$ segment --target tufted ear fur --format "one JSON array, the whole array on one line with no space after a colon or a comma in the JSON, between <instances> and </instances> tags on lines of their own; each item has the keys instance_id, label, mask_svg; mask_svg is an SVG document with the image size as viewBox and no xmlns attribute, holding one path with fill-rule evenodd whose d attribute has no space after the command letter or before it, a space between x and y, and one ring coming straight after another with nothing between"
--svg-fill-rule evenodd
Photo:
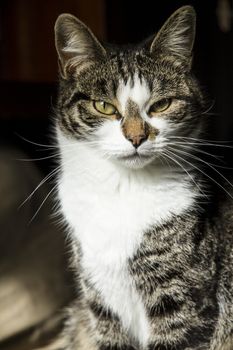
<instances>
[{"instance_id":1,"label":"tufted ear fur","mask_svg":"<svg viewBox=\"0 0 233 350\"><path fill-rule=\"evenodd\" d=\"M194 44L196 24L196 14L194 9L190 6L183 6L172 14L165 23L155 37L150 47L150 53L155 56L159 52L165 53L176 56L191 65L193 44Z\"/></svg>"},{"instance_id":2,"label":"tufted ear fur","mask_svg":"<svg viewBox=\"0 0 233 350\"><path fill-rule=\"evenodd\" d=\"M99 60L103 59L105 55L105 50L98 40L96 38L89 28L74 16L69 14L61 14L57 19L55 26L55 44L58 55L61 74L65 79L70 75L74 74L79 70L90 65Z\"/></svg>"}]
</instances>

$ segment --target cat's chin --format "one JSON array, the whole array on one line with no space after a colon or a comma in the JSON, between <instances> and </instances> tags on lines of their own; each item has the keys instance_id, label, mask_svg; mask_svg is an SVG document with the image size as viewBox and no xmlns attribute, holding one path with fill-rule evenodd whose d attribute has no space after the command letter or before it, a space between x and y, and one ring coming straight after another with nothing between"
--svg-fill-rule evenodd
<instances>
[{"instance_id":1,"label":"cat's chin","mask_svg":"<svg viewBox=\"0 0 233 350\"><path fill-rule=\"evenodd\" d=\"M136 154L128 156L121 156L117 158L117 161L121 163L124 166L128 168L137 169L141 169L152 163L155 158L154 156L148 156Z\"/></svg>"}]
</instances>

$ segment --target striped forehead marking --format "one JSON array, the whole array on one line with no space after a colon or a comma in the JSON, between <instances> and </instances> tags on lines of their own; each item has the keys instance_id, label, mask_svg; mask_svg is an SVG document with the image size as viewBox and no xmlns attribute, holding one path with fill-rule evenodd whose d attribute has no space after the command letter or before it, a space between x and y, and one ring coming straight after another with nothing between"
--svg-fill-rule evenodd
<instances>
[{"instance_id":1,"label":"striped forehead marking","mask_svg":"<svg viewBox=\"0 0 233 350\"><path fill-rule=\"evenodd\" d=\"M124 115L128 103L130 99L131 100L137 104L139 108L139 110L142 110L145 105L148 101L150 97L151 94L148 85L145 80L146 79L139 79L138 75L136 73L133 78L133 81L132 78L128 79L127 83L125 85L124 81L120 81L117 91L116 95L119 102L121 109L121 111Z\"/></svg>"}]
</instances>

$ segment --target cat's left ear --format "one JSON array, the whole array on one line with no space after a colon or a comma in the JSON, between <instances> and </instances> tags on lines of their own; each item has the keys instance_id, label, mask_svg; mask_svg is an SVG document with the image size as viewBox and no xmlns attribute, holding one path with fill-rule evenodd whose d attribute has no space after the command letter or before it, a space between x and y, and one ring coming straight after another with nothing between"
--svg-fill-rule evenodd
<instances>
[{"instance_id":1,"label":"cat's left ear","mask_svg":"<svg viewBox=\"0 0 233 350\"><path fill-rule=\"evenodd\" d=\"M64 79L65 78L94 63L104 58L105 56L105 50L88 27L78 19L74 16L69 14L61 14L58 18L55 24L55 44L57 51L59 60L60 72Z\"/></svg>"},{"instance_id":2,"label":"cat's left ear","mask_svg":"<svg viewBox=\"0 0 233 350\"><path fill-rule=\"evenodd\" d=\"M194 8L191 6L183 6L173 13L168 19L157 34L154 39L150 47L150 52L152 55L161 52L167 54L171 54L184 61L191 67L192 55L192 51L195 37L196 25L196 14Z\"/></svg>"}]
</instances>

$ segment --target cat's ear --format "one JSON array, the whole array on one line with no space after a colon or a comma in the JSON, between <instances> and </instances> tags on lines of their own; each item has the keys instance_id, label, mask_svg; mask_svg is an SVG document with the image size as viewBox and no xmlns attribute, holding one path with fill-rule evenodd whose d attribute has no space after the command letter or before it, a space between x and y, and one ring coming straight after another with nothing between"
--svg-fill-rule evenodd
<instances>
[{"instance_id":1,"label":"cat's ear","mask_svg":"<svg viewBox=\"0 0 233 350\"><path fill-rule=\"evenodd\" d=\"M88 27L74 16L69 14L61 14L57 19L55 25L55 44L58 55L59 60L59 64L62 76L66 78L81 69L90 65L99 60L103 59L105 55L105 50Z\"/></svg>"},{"instance_id":2,"label":"cat's ear","mask_svg":"<svg viewBox=\"0 0 233 350\"><path fill-rule=\"evenodd\" d=\"M192 6L183 6L172 14L165 23L155 37L150 47L150 54L156 54L159 52L161 52L174 55L184 60L191 66L192 56L192 51L195 37L196 23L196 15L195 11Z\"/></svg>"}]
</instances>

